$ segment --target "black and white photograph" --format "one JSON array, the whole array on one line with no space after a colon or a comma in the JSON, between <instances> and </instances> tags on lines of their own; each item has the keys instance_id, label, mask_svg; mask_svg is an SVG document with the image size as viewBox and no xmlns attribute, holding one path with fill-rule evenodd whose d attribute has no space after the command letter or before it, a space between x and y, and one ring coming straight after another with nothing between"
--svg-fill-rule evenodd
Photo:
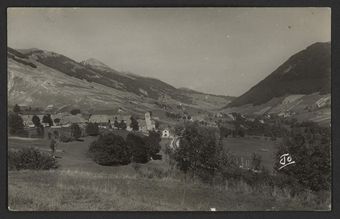
<instances>
[{"instance_id":1,"label":"black and white photograph","mask_svg":"<svg viewBox=\"0 0 340 219\"><path fill-rule=\"evenodd\" d=\"M265 211L332 211L331 79L331 8L324 7L90 7L8 7L7 12L7 202L9 211Z\"/></svg>"}]
</instances>

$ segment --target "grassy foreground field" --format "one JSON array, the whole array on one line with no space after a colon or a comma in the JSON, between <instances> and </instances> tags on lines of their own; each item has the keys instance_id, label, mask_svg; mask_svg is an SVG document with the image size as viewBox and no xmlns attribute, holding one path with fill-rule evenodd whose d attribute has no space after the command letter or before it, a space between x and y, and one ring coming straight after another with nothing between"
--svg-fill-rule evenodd
<instances>
[{"instance_id":1,"label":"grassy foreground field","mask_svg":"<svg viewBox=\"0 0 340 219\"><path fill-rule=\"evenodd\" d=\"M291 197L287 192L276 189L271 189L263 187L255 189L242 182L234 186L221 186L204 184L185 177L176 170L171 168L166 158L160 161L151 161L146 164L137 164L133 163L125 166L113 167L106 167L98 165L86 156L88 145L95 138L87 136L82 143L77 141L58 145L57 149L58 161L60 166L57 170L41 171L24 170L20 171L8 171L8 204L10 210L27 211L39 210L44 211L62 210L71 211L108 211L125 211L130 210L135 211L162 210L160 211L193 210L209 211L212 207L219 211L280 210L328 210L329 203L325 203L312 193L301 194L297 197ZM48 142L44 140L37 140L14 138L9 138L9 148L18 148L30 146L34 146L44 151L48 151ZM166 140L161 144L167 144Z\"/></svg>"}]
</instances>

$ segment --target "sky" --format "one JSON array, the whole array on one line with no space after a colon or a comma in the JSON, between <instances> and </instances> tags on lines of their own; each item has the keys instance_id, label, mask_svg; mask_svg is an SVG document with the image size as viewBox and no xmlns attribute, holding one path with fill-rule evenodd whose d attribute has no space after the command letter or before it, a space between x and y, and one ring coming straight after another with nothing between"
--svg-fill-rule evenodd
<instances>
[{"instance_id":1,"label":"sky","mask_svg":"<svg viewBox=\"0 0 340 219\"><path fill-rule=\"evenodd\" d=\"M237 96L241 95L272 72L292 55L297 52L316 42L327 42L331 40L331 10L327 8L8 8L8 46L17 49L37 48L57 52L78 61L94 58L99 60L116 70L127 72L149 77L155 77L176 87L184 87L208 93Z\"/></svg>"}]
</instances>

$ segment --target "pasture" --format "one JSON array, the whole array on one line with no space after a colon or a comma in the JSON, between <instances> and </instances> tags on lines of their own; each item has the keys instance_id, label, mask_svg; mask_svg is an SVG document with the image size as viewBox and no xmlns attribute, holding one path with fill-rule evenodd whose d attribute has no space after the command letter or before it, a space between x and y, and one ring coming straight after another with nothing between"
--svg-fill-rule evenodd
<instances>
[{"instance_id":1,"label":"pasture","mask_svg":"<svg viewBox=\"0 0 340 219\"><path fill-rule=\"evenodd\" d=\"M266 210L293 210L302 209L307 210L324 209L328 207L328 203L323 203L311 194L305 194L293 197L283 191L277 189L261 188L253 188L242 182L234 186L209 185L186 177L179 171L171 168L163 153L163 160L153 160L145 164L132 163L124 166L100 166L87 157L88 146L96 137L85 137L82 142L76 141L57 144L57 150L58 162L60 166L57 170L40 171L29 170L9 171L8 176L8 202L10 210L19 211L51 211L55 210L76 211L86 210L91 211L125 211L129 210L136 211L163 210L163 211L190 210L208 211L212 208L216 208L218 212L222 210L233 211ZM49 151L48 140L42 139L13 138L8 139L8 148L36 147L43 151ZM230 147L237 148L239 153L246 149L240 147L244 144L250 146L262 142L252 139L226 139L225 143ZM170 142L164 138L161 143L163 147ZM252 149L263 147L259 144ZM309 201L302 201L308 199Z\"/></svg>"},{"instance_id":2,"label":"pasture","mask_svg":"<svg viewBox=\"0 0 340 219\"><path fill-rule=\"evenodd\" d=\"M280 140L272 141L268 139L263 137L253 136L247 136L243 138L225 138L223 141L224 148L228 150L233 154L237 156L242 157L246 160L250 160L253 153L260 155L262 159L262 164L267 170L272 171L275 162L274 158L277 148L280 144Z\"/></svg>"}]
</instances>

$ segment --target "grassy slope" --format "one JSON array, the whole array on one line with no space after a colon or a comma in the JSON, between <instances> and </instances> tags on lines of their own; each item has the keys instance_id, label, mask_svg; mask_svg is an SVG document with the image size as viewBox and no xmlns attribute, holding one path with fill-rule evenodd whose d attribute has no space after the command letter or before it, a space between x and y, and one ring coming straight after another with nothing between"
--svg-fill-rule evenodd
<instances>
[{"instance_id":1,"label":"grassy slope","mask_svg":"<svg viewBox=\"0 0 340 219\"><path fill-rule=\"evenodd\" d=\"M8 201L10 209L17 210L170 210L209 210L211 206L219 210L278 210L283 209L298 210L312 210L321 208L321 204L307 202L295 197L291 197L284 193L263 188L256 190L243 183L230 187L211 186L187 179L169 166L166 159L159 161L152 161L146 164L133 164L117 167L105 167L97 165L86 156L88 145L94 138L87 137L84 142L76 142L61 144L57 146L60 166L59 170L43 171L9 171L8 187L9 197ZM17 148L31 146L39 147L41 150L48 151L48 145L46 140L26 140L9 138L9 148Z\"/></svg>"}]
</instances>

